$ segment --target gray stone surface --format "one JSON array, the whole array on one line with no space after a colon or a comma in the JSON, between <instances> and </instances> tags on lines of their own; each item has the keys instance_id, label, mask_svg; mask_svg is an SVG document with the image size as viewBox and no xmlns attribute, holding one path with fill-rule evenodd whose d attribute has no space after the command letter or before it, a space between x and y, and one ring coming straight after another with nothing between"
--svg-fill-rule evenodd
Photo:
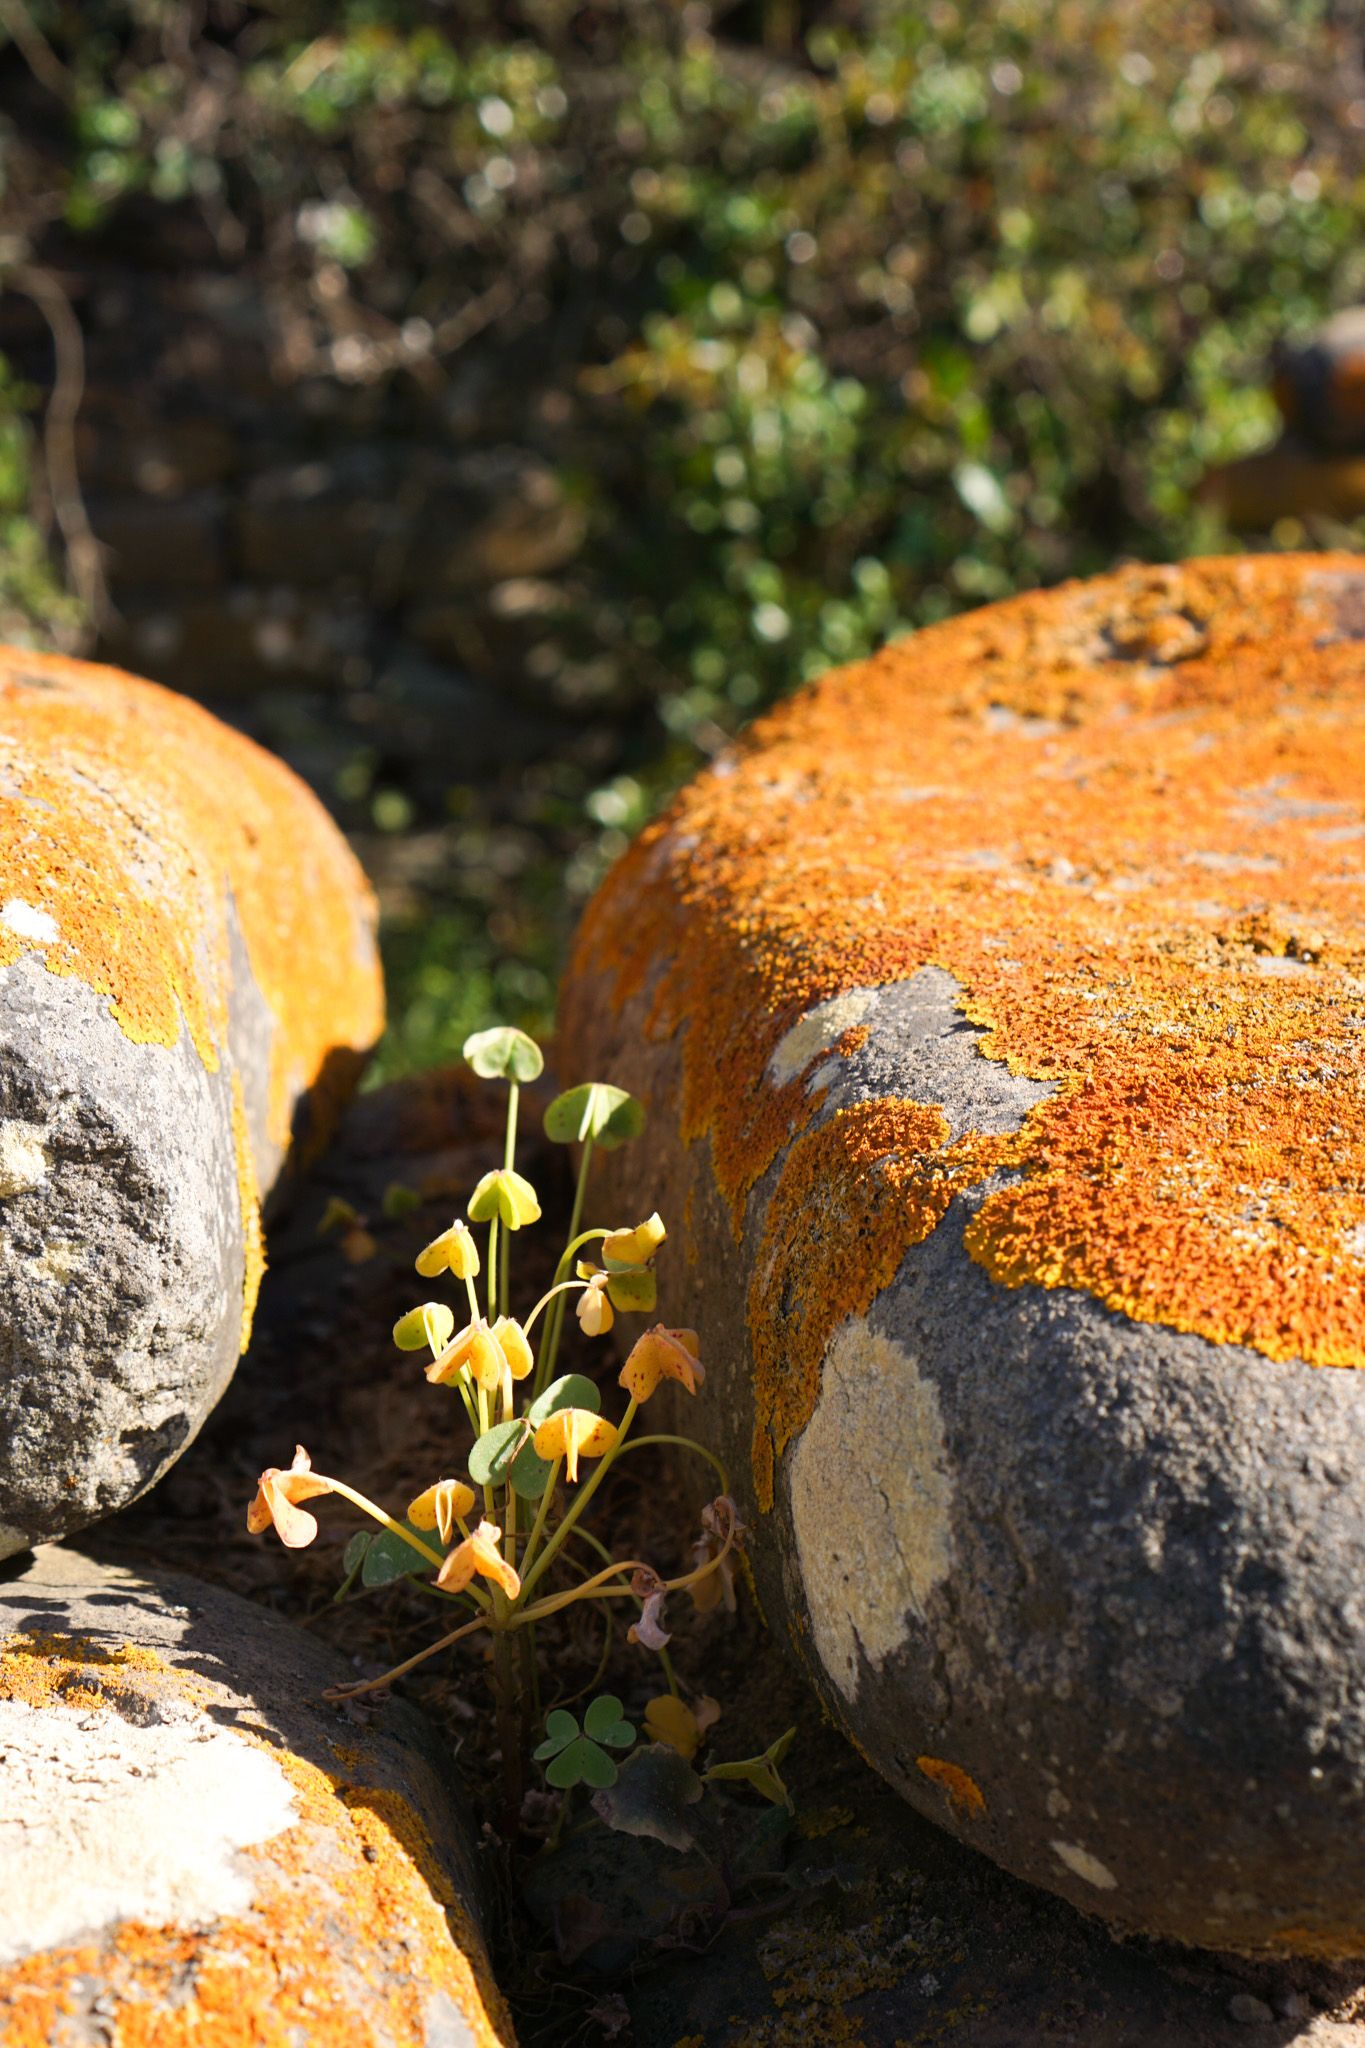
<instances>
[{"instance_id":1,"label":"gray stone surface","mask_svg":"<svg viewBox=\"0 0 1365 2048\"><path fill-rule=\"evenodd\" d=\"M0 2033L5 2039L120 2042L126 2022L138 2039L210 2039L229 2016L236 2043L373 2041L375 2048L484 2048L513 2038L487 1974L472 1853L445 1751L410 1708L339 1708L321 1694L350 1675L343 1660L274 1615L176 1573L147 1575L50 1548L0 1580L0 1745L5 1757L6 1796L0 1826Z\"/></svg>"},{"instance_id":2,"label":"gray stone surface","mask_svg":"<svg viewBox=\"0 0 1365 2048\"><path fill-rule=\"evenodd\" d=\"M83 1527L134 1499L182 1452L225 1387L246 1339L260 1271L260 1205L275 1186L288 1150L281 1112L305 1145L323 1136L380 1022L379 986L369 894L339 835L301 786L204 717L129 677L34 656L0 669L13 771L11 818L0 863L0 1372L0 1557ZM110 904L110 967L79 954L80 876L94 867L96 905ZM215 820L195 820L183 790L217 775L235 827L223 853L208 844ZM172 759L176 795L139 770L138 744L150 724ZM269 1003L256 977L231 888L237 880L274 994ZM135 991L147 984L165 996L161 1038L139 1018ZM294 996L280 971L281 940L296 950L301 984ZM192 1038L189 1020L207 1009L223 1043ZM173 967L156 951L168 927L187 940ZM274 867L262 889L256 848L274 832ZM55 707L50 725L24 709L28 691ZM301 890L322 908L312 920L299 909Z\"/></svg>"},{"instance_id":3,"label":"gray stone surface","mask_svg":"<svg viewBox=\"0 0 1365 2048\"><path fill-rule=\"evenodd\" d=\"M31 953L0 972L0 1153L7 1147L12 1169L0 1188L0 1555L84 1525L135 1497L182 1451L231 1376L240 1349L245 1255L228 1070L207 1071L184 1030L175 1048L133 1044L110 1014L108 1001L74 978L55 976ZM253 1005L242 1003L243 1037L252 1037Z\"/></svg>"},{"instance_id":4,"label":"gray stone surface","mask_svg":"<svg viewBox=\"0 0 1365 2048\"><path fill-rule=\"evenodd\" d=\"M707 1385L673 1407L723 1456L748 1519L759 1598L841 1725L904 1798L1015 1873L1121 1928L1249 1955L1365 1956L1365 1325L1361 1319L1361 948L1359 575L1342 559L1133 571L987 610L833 675L755 728L628 853L593 905L561 1002L561 1067L630 1087L650 1108L652 1139L605 1162L606 1211L626 1219L659 1207L674 1233L658 1264L668 1320L698 1328Z\"/></svg>"},{"instance_id":5,"label":"gray stone surface","mask_svg":"<svg viewBox=\"0 0 1365 2048\"><path fill-rule=\"evenodd\" d=\"M829 1708L904 1797L1018 1874L1114 1921L1213 1949L1365 1954L1365 1382L1359 1374L1264 1363L1254 1352L1119 1317L1078 1291L996 1287L962 1247L965 1222L996 1181L954 1201L940 1227L910 1252L868 1316L841 1324L825 1357L820 1404L781 1469L774 1515L754 1511L748 1471L755 1412L743 1305L781 1157L751 1194L738 1244L701 1143L671 1156L658 1144L614 1153L604 1172L609 1207L689 1219L660 1258L660 1290L674 1320L696 1321L708 1370L706 1397L686 1405L686 1427L720 1449L751 1520L758 1591L771 1620L782 1622ZM891 1091L942 1105L952 1129L1010 1130L1048 1090L980 1058L947 974L932 968L895 987L845 996L833 1017L813 1013L791 1055L823 1084L820 1053L855 1022L868 1028L816 1115ZM646 1096L662 1124L679 1088L678 1046L648 1043L644 997L603 1026L592 1067ZM982 1788L986 1811L968 1816L918 1769L924 1755L949 1760Z\"/></svg>"}]
</instances>

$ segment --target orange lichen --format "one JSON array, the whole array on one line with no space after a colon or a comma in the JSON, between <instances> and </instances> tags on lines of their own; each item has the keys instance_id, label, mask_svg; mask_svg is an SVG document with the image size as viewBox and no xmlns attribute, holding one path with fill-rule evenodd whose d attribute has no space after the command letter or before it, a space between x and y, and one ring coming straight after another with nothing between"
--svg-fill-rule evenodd
<instances>
[{"instance_id":1,"label":"orange lichen","mask_svg":"<svg viewBox=\"0 0 1365 2048\"><path fill-rule=\"evenodd\" d=\"M240 1351L244 1354L248 1346L261 1284L266 1270L266 1261L258 1178L254 1163L241 1076L232 1075L232 1124L244 1254Z\"/></svg>"},{"instance_id":2,"label":"orange lichen","mask_svg":"<svg viewBox=\"0 0 1365 2048\"><path fill-rule=\"evenodd\" d=\"M969 1774L951 1762L928 1755L916 1757L916 1766L923 1776L942 1788L958 1818L972 1819L983 1817L986 1812L986 1801L979 1787Z\"/></svg>"},{"instance_id":3,"label":"orange lichen","mask_svg":"<svg viewBox=\"0 0 1365 2048\"><path fill-rule=\"evenodd\" d=\"M489 1974L481 1942L418 1817L399 1794L361 1781L324 1770L260 1735L240 1728L237 1733L269 1754L291 1782L298 1820L281 1834L239 1853L253 1871L253 1899L247 1912L204 1928L159 1927L127 1920L97 1938L25 1957L0 1972L0 2030L7 2048L46 2048L76 2025L96 1990L112 2048L288 2048L305 2038L312 2048L411 2048L426 2038L425 2011L434 1996L444 1995L462 2015L477 2048L513 2048L512 2025ZM52 1708L116 1708L100 1673L150 1674L192 1700L202 1696L202 1681L168 1669L155 1654L130 1648L113 1653L83 1639L16 1638L0 1660L0 1695Z\"/></svg>"},{"instance_id":4,"label":"orange lichen","mask_svg":"<svg viewBox=\"0 0 1365 2048\"><path fill-rule=\"evenodd\" d=\"M902 1254L897 1245L922 1240L938 1224L952 1194L949 1176L926 1170L928 1161L941 1154L949 1130L941 1111L902 1101L877 1101L848 1108L798 1136L786 1153L750 1282L748 1312L757 1400L752 1465L760 1507L772 1507L776 1458L810 1418L818 1391L821 1364L834 1330L846 1317L864 1313L893 1277Z\"/></svg>"},{"instance_id":5,"label":"orange lichen","mask_svg":"<svg viewBox=\"0 0 1365 2048\"><path fill-rule=\"evenodd\" d=\"M953 975L984 1055L1056 1088L1013 1142L1018 1175L988 1192L968 1232L971 1254L1002 1284L1081 1288L1126 1315L1323 1366L1365 1365L1365 806L1365 668L1357 621L1365 616L1358 559L1264 557L1141 570L1012 601L934 628L831 676L759 723L722 769L702 776L642 835L588 911L565 1001L564 1042L587 1047L605 965L615 969L617 1006L639 996L652 1037L683 1031L682 1135L709 1141L715 1179L740 1231L747 1192L790 1145L750 1305L758 1373L760 1481L774 1440L790 1435L791 1384L820 1369L813 1342L799 1368L772 1371L770 1323L786 1286L809 1293L798 1260L807 1203L824 1177L847 1175L820 1134L792 1144L821 1106L805 1074L776 1087L763 1070L787 1031L818 1003L936 966ZM848 1315L944 1209L938 1163L929 1158L870 1206L865 1240L829 1276ZM995 1146L980 1144L957 1184L978 1184L1002 1162ZM896 1149L900 1107L884 1119L888 1154Z\"/></svg>"},{"instance_id":6,"label":"orange lichen","mask_svg":"<svg viewBox=\"0 0 1365 2048\"><path fill-rule=\"evenodd\" d=\"M325 1087L374 1040L382 1023L382 997L371 937L373 905L360 871L317 801L283 764L185 698L112 669L13 649L0 650L0 747L8 787L0 818L0 900L22 906L18 916L0 920L0 967L34 951L54 974L76 977L109 1000L112 1015L133 1042L174 1046L183 1027L211 1072L224 1058L232 983L229 917L234 911L254 978L273 1018L268 1121L274 1141L284 1146L298 1093L321 1078Z\"/></svg>"}]
</instances>

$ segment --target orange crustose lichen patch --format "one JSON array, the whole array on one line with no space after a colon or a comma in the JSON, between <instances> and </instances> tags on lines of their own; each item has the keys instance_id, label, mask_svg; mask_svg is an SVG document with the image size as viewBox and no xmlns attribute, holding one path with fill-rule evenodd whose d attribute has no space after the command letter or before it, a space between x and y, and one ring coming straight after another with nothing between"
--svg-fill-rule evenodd
<instances>
[{"instance_id":1,"label":"orange crustose lichen patch","mask_svg":"<svg viewBox=\"0 0 1365 2048\"><path fill-rule=\"evenodd\" d=\"M985 610L930 630L826 679L758 724L721 770L702 775L639 840L588 911L567 1004L600 998L602 963L614 966L618 1005L647 989L649 1034L683 1032L683 1135L710 1140L713 1171L740 1232L747 1193L787 1147L750 1302L756 1373L758 1474L812 1408L822 1352L816 1341L782 1353L771 1332L783 1288L811 1297L807 1316L830 1321L802 1267L807 1227L866 1185L863 1229L814 1253L838 1318L858 1311L944 1211L945 1184L978 1185L1005 1162L1021 1170L987 1192L967 1232L970 1252L1002 1284L1081 1288L1126 1315L1324 1366L1365 1365L1365 649L1365 577L1355 557L1207 561L1169 570L1138 569ZM1055 1087L1013 1140L919 1148L902 1126L914 1104L882 1104L882 1125L837 1120L800 1137L822 1101L803 1075L774 1087L763 1069L784 1035L810 1008L848 990L888 985L932 964L953 975L984 1055ZM886 1149L880 1183L869 1157L842 1157L836 1132Z\"/></svg>"},{"instance_id":2,"label":"orange crustose lichen patch","mask_svg":"<svg viewBox=\"0 0 1365 2048\"><path fill-rule=\"evenodd\" d=\"M426 2038L424 2015L434 1995L444 1994L462 2015L478 2048L512 2048L511 2023L487 1972L481 1939L440 1866L422 1823L398 1793L354 1780L346 1753L338 1752L339 1773L328 1772L256 1734L238 1729L278 1763L292 1787L299 1822L268 1842L238 1852L252 1871L254 1894L249 1911L204 1929L151 1926L127 1920L95 1939L23 1958L0 1971L0 2031L7 2048L49 2048L80 2021L92 1982L100 1993L112 2048L290 2048L305 2038L312 2048L412 2048ZM118 1685L136 1686L136 1673L156 1673L193 1701L204 1688L190 1676L172 1672L150 1651L103 1652L86 1642L20 1637L0 1652L0 1696L52 1708L116 1710Z\"/></svg>"},{"instance_id":3,"label":"orange crustose lichen patch","mask_svg":"<svg viewBox=\"0 0 1365 2048\"><path fill-rule=\"evenodd\" d=\"M769 1391L754 1421L753 1466L758 1499L765 1509L773 1504L775 1459L810 1418L821 1362L835 1328L848 1316L864 1313L896 1274L899 1242L924 1239L943 1216L952 1190L948 1175L931 1173L927 1163L940 1155L949 1130L941 1111L902 1101L879 1101L850 1107L799 1135L786 1154L767 1217L749 1291L748 1315L756 1382Z\"/></svg>"},{"instance_id":4,"label":"orange crustose lichen patch","mask_svg":"<svg viewBox=\"0 0 1365 2048\"><path fill-rule=\"evenodd\" d=\"M373 909L364 879L321 807L284 765L183 697L115 670L20 650L0 649L0 745L6 797L0 809L0 904L21 906L0 920L0 968L34 951L52 973L78 978L104 996L124 1033L134 1042L174 1046L184 1026L206 1067L216 1069L224 1054L231 987L229 900L235 912L253 975L274 1020L270 1083L270 1129L277 1144L287 1143L294 1100L344 1048L358 1053L374 1040L382 1023L382 995L369 932Z\"/></svg>"},{"instance_id":5,"label":"orange crustose lichen patch","mask_svg":"<svg viewBox=\"0 0 1365 2048\"><path fill-rule=\"evenodd\" d=\"M232 1119L238 1188L244 1243L243 1293L240 1350L245 1354L250 1338L258 1297L266 1266L259 1183L254 1165L241 1077L235 1074L232 1078Z\"/></svg>"},{"instance_id":6,"label":"orange crustose lichen patch","mask_svg":"<svg viewBox=\"0 0 1365 2048\"><path fill-rule=\"evenodd\" d=\"M980 1818L986 1813L986 1801L979 1787L967 1772L951 1762L926 1755L916 1757L916 1766L923 1776L942 1788L956 1812L965 1818Z\"/></svg>"}]
</instances>

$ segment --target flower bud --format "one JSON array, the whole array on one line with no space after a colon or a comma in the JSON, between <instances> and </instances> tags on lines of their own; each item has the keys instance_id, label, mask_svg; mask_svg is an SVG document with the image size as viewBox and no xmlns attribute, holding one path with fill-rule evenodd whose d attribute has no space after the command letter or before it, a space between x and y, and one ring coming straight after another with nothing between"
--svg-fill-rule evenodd
<instances>
[{"instance_id":1,"label":"flower bud","mask_svg":"<svg viewBox=\"0 0 1365 2048\"><path fill-rule=\"evenodd\" d=\"M503 1168L484 1175L475 1188L468 1205L468 1216L474 1222L489 1222L495 1217L509 1229L514 1230L539 1220L541 1212L537 1196L531 1183L513 1169Z\"/></svg>"},{"instance_id":2,"label":"flower bud","mask_svg":"<svg viewBox=\"0 0 1365 2048\"><path fill-rule=\"evenodd\" d=\"M428 1244L418 1256L415 1263L418 1274L426 1278L434 1278L447 1269L462 1282L476 1277L480 1271L480 1255L473 1235L464 1220L456 1220L449 1228Z\"/></svg>"}]
</instances>

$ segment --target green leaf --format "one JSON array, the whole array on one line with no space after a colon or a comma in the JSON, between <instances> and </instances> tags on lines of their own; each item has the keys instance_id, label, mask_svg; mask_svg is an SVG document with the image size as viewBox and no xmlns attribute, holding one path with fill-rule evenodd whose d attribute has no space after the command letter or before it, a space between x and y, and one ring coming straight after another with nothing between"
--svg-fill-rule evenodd
<instances>
[{"instance_id":1,"label":"green leaf","mask_svg":"<svg viewBox=\"0 0 1365 2048\"><path fill-rule=\"evenodd\" d=\"M535 1452L524 1420L514 1419L496 1425L480 1436L471 1449L468 1464L469 1474L477 1486L510 1484L520 1498L538 1499L544 1492L552 1467Z\"/></svg>"},{"instance_id":2,"label":"green leaf","mask_svg":"<svg viewBox=\"0 0 1365 2048\"><path fill-rule=\"evenodd\" d=\"M372 1540L371 1532L361 1530L355 1533L348 1542L343 1553L343 1580L332 1597L334 1603L341 1603L350 1592L360 1572Z\"/></svg>"},{"instance_id":3,"label":"green leaf","mask_svg":"<svg viewBox=\"0 0 1365 2048\"><path fill-rule=\"evenodd\" d=\"M580 1783L606 1789L614 1784L618 1774L616 1764L594 1743L580 1734L560 1752L546 1767L546 1781L564 1790Z\"/></svg>"},{"instance_id":4,"label":"green leaf","mask_svg":"<svg viewBox=\"0 0 1365 2048\"><path fill-rule=\"evenodd\" d=\"M594 1382L581 1374L568 1374L552 1382L527 1410L527 1418L535 1428L561 1410L568 1408L580 1408L595 1414L600 1414L600 1393Z\"/></svg>"},{"instance_id":5,"label":"green leaf","mask_svg":"<svg viewBox=\"0 0 1365 2048\"><path fill-rule=\"evenodd\" d=\"M609 1275L606 1292L613 1306L622 1312L649 1313L657 1307L657 1281L653 1271L634 1267L614 1270L608 1262L607 1270Z\"/></svg>"},{"instance_id":6,"label":"green leaf","mask_svg":"<svg viewBox=\"0 0 1365 2048\"><path fill-rule=\"evenodd\" d=\"M795 1727L789 1729L759 1756L710 1766L703 1775L708 1782L745 1782L768 1801L793 1809L791 1796L780 1775L778 1767L787 1754L796 1733Z\"/></svg>"},{"instance_id":7,"label":"green leaf","mask_svg":"<svg viewBox=\"0 0 1365 2048\"><path fill-rule=\"evenodd\" d=\"M400 1350L408 1351L429 1348L434 1352L446 1346L454 1332L455 1321L453 1312L446 1303L433 1302L423 1304L400 1317L393 1327L393 1340Z\"/></svg>"},{"instance_id":8,"label":"green leaf","mask_svg":"<svg viewBox=\"0 0 1365 2048\"><path fill-rule=\"evenodd\" d=\"M585 1734L597 1742L605 1742L616 1748L628 1748L635 1739L636 1731L633 1725L623 1719L622 1701L614 1695L603 1695L594 1699L585 1710L583 1725Z\"/></svg>"},{"instance_id":9,"label":"green leaf","mask_svg":"<svg viewBox=\"0 0 1365 2048\"><path fill-rule=\"evenodd\" d=\"M409 1544L391 1530L382 1529L375 1534L367 1537L367 1547L361 1569L362 1584L368 1587L383 1586L408 1576L416 1576L431 1572L436 1568ZM421 1535L410 1522L404 1524L416 1534Z\"/></svg>"},{"instance_id":10,"label":"green leaf","mask_svg":"<svg viewBox=\"0 0 1365 2048\"><path fill-rule=\"evenodd\" d=\"M419 1192L407 1184L394 1181L385 1188L381 1202L382 1213L387 1220L401 1220L414 1213L423 1206L423 1198Z\"/></svg>"},{"instance_id":11,"label":"green leaf","mask_svg":"<svg viewBox=\"0 0 1365 2048\"><path fill-rule=\"evenodd\" d=\"M505 1079L519 1083L533 1082L544 1070L544 1058L539 1046L528 1034L514 1027L495 1027L470 1035L463 1045L463 1056L478 1077L486 1079Z\"/></svg>"},{"instance_id":12,"label":"green leaf","mask_svg":"<svg viewBox=\"0 0 1365 2048\"><path fill-rule=\"evenodd\" d=\"M533 1752L534 1760L542 1760L555 1755L579 1736L579 1725L575 1717L565 1709L552 1709L545 1719L546 1738Z\"/></svg>"},{"instance_id":13,"label":"green leaf","mask_svg":"<svg viewBox=\"0 0 1365 2048\"><path fill-rule=\"evenodd\" d=\"M555 1099L545 1113L544 1128L547 1136L556 1143L576 1143L591 1139L605 1150L615 1149L641 1134L645 1124L644 1108L627 1092L609 1084L588 1083L567 1091Z\"/></svg>"}]
</instances>

